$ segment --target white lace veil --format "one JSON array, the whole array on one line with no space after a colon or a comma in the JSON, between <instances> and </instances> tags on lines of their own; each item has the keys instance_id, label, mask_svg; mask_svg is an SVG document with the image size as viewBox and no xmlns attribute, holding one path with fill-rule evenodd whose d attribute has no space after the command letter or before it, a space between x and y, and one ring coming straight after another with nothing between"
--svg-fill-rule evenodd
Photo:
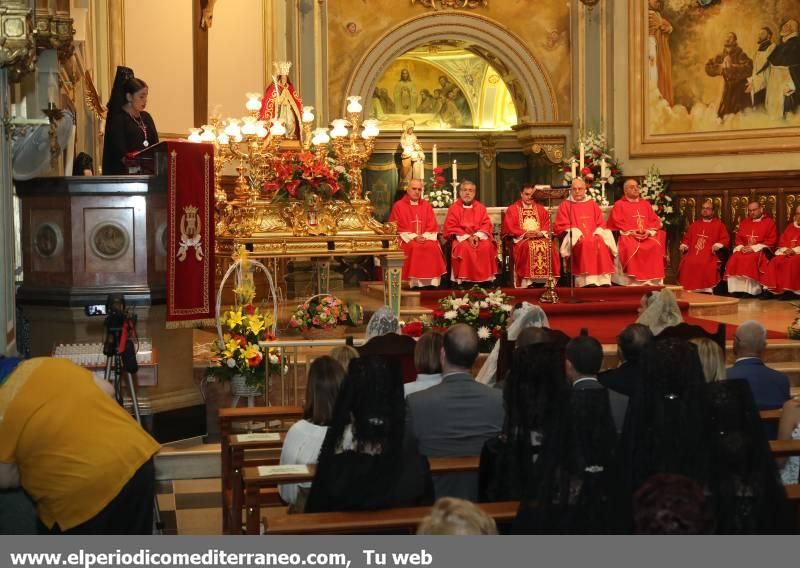
<instances>
[{"instance_id":1,"label":"white lace veil","mask_svg":"<svg viewBox=\"0 0 800 568\"><path fill-rule=\"evenodd\" d=\"M365 338L367 341L372 338L390 333L400 333L398 319L389 307L384 305L375 312L370 319L367 325Z\"/></svg>"},{"instance_id":2,"label":"white lace veil","mask_svg":"<svg viewBox=\"0 0 800 568\"><path fill-rule=\"evenodd\" d=\"M679 307L676 298L670 289L665 288L658 292L653 293L647 300L647 307L640 315L636 322L645 325L650 329L654 336L657 335L666 328L680 324L684 321Z\"/></svg>"},{"instance_id":3,"label":"white lace veil","mask_svg":"<svg viewBox=\"0 0 800 568\"><path fill-rule=\"evenodd\" d=\"M549 327L549 321L545 313L539 306L531 304L527 302L523 302L521 306L512 312L512 317L507 329L508 339L515 341L520 332L524 329L530 327ZM500 341L498 340L480 370L476 378L477 381L486 384L490 384L496 382L497 363L499 355Z\"/></svg>"}]
</instances>

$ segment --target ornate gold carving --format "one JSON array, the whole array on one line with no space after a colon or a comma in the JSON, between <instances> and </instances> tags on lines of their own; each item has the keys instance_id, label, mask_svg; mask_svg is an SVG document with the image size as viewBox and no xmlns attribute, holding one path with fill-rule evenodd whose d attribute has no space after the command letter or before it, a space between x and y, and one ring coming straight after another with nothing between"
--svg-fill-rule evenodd
<instances>
[{"instance_id":1,"label":"ornate gold carving","mask_svg":"<svg viewBox=\"0 0 800 568\"><path fill-rule=\"evenodd\" d=\"M37 56L35 41L36 32L33 26L32 15L33 11L28 7L28 2L20 1L4 1L0 7L0 67L9 67L9 79L13 82L34 69Z\"/></svg>"},{"instance_id":2,"label":"ornate gold carving","mask_svg":"<svg viewBox=\"0 0 800 568\"><path fill-rule=\"evenodd\" d=\"M37 47L41 49L56 49L59 60L63 61L69 58L74 52L73 37L75 33L73 26L73 19L69 17L69 13L51 13L46 9L37 8L35 13L36 43Z\"/></svg>"},{"instance_id":3,"label":"ornate gold carving","mask_svg":"<svg viewBox=\"0 0 800 568\"><path fill-rule=\"evenodd\" d=\"M733 233L735 234L738 230L741 220L747 216L747 205L749 201L749 196L745 195L743 196L736 196L731 198L731 223L733 227Z\"/></svg>"},{"instance_id":4,"label":"ornate gold carving","mask_svg":"<svg viewBox=\"0 0 800 568\"><path fill-rule=\"evenodd\" d=\"M777 196L773 194L774 195L759 195L759 202L767 215L775 219L777 211Z\"/></svg>"},{"instance_id":5,"label":"ornate gold carving","mask_svg":"<svg viewBox=\"0 0 800 568\"><path fill-rule=\"evenodd\" d=\"M793 217L795 207L800 203L800 195L794 194L786 194L785 198L786 214L786 218L791 221Z\"/></svg>"},{"instance_id":6,"label":"ornate gold carving","mask_svg":"<svg viewBox=\"0 0 800 568\"><path fill-rule=\"evenodd\" d=\"M480 152L480 156L486 168L491 168L494 163L497 154L496 149L497 144L495 139L491 135L480 138L481 145Z\"/></svg>"},{"instance_id":7,"label":"ornate gold carving","mask_svg":"<svg viewBox=\"0 0 800 568\"><path fill-rule=\"evenodd\" d=\"M181 237L179 244L179 249L176 256L180 262L185 261L189 247L194 249L197 261L202 261L203 257L202 244L201 239L202 235L201 230L201 221L197 214L198 207L191 205L184 207L180 222Z\"/></svg>"},{"instance_id":8,"label":"ornate gold carving","mask_svg":"<svg viewBox=\"0 0 800 568\"><path fill-rule=\"evenodd\" d=\"M412 5L419 3L424 7L436 10L445 9L472 9L480 7L484 7L488 8L488 0L411 0Z\"/></svg>"},{"instance_id":9,"label":"ornate gold carving","mask_svg":"<svg viewBox=\"0 0 800 568\"><path fill-rule=\"evenodd\" d=\"M564 153L564 146L560 144L545 144L534 142L530 148L533 155L543 154L552 164L562 164Z\"/></svg>"}]
</instances>

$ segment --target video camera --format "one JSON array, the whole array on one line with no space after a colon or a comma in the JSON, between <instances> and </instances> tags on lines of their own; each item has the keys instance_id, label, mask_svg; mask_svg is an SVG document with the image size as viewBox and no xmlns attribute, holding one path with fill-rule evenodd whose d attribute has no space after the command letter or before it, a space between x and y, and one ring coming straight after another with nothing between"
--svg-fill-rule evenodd
<instances>
[{"instance_id":1,"label":"video camera","mask_svg":"<svg viewBox=\"0 0 800 568\"><path fill-rule=\"evenodd\" d=\"M135 329L137 317L133 310L126 307L124 295L120 294L108 294L105 307L106 318L104 324L106 333L103 352L106 357L113 357L119 353L123 370L130 373L135 373L139 370L136 358L136 352L138 348L138 342Z\"/></svg>"}]
</instances>

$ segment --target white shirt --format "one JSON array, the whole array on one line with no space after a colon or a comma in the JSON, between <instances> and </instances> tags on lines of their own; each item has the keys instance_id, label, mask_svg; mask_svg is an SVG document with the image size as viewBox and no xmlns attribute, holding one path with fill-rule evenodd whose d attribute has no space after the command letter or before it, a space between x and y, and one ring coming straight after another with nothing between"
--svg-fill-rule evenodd
<instances>
[{"instance_id":1,"label":"white shirt","mask_svg":"<svg viewBox=\"0 0 800 568\"><path fill-rule=\"evenodd\" d=\"M300 420L290 427L286 435L282 449L280 459L280 465L301 465L316 464L320 450L327 432L328 427L315 425L307 420ZM278 486L281 498L289 504L293 504L297 497L298 485L308 488L312 485L308 483L283 485Z\"/></svg>"},{"instance_id":2,"label":"white shirt","mask_svg":"<svg viewBox=\"0 0 800 568\"><path fill-rule=\"evenodd\" d=\"M441 383L442 379L442 375L439 373L434 374L418 374L415 381L404 384L404 396L407 397L413 393L421 391Z\"/></svg>"}]
</instances>

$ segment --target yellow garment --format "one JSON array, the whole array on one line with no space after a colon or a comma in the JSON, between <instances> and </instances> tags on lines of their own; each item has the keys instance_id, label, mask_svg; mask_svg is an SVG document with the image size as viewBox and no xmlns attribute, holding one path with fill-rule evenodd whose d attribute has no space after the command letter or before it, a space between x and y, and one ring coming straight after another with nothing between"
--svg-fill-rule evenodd
<instances>
[{"instance_id":1,"label":"yellow garment","mask_svg":"<svg viewBox=\"0 0 800 568\"><path fill-rule=\"evenodd\" d=\"M21 485L36 502L40 520L50 529L56 522L62 530L68 530L89 520L109 504L138 469L161 448L135 421L127 412L98 388L90 372L66 360L51 358L36 358L20 364L0 388L0 462L15 462L19 468Z\"/></svg>"}]
</instances>

